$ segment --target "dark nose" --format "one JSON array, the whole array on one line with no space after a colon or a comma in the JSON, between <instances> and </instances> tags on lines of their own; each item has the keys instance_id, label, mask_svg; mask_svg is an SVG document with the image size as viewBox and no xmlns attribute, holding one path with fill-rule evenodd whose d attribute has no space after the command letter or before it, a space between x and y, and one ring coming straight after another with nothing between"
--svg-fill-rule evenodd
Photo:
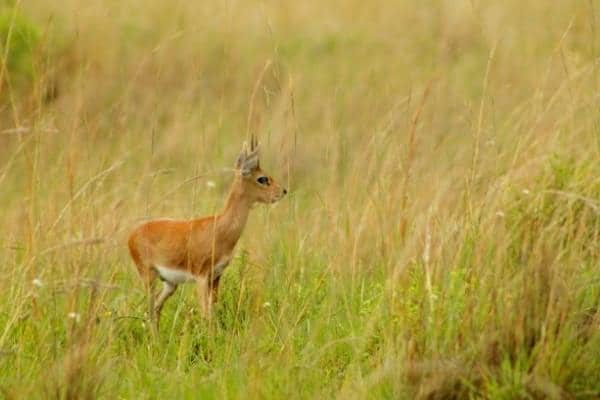
<instances>
[{"instance_id":1,"label":"dark nose","mask_svg":"<svg viewBox=\"0 0 600 400\"><path fill-rule=\"evenodd\" d=\"M285 196L288 192L287 189L283 189L283 193Z\"/></svg>"}]
</instances>

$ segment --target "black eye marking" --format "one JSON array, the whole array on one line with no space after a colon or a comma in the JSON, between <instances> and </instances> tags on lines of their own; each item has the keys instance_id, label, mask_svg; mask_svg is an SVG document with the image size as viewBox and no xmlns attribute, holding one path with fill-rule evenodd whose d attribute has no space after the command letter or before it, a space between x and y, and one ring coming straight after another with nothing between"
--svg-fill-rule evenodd
<instances>
[{"instance_id":1,"label":"black eye marking","mask_svg":"<svg viewBox=\"0 0 600 400\"><path fill-rule=\"evenodd\" d=\"M262 185L269 185L269 178L265 176L262 176L257 179L257 182Z\"/></svg>"}]
</instances>

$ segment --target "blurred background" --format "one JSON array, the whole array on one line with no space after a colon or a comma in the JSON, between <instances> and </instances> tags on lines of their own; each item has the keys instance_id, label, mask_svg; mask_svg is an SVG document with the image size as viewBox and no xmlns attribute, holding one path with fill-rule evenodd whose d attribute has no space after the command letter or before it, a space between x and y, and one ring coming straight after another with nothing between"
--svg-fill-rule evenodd
<instances>
[{"instance_id":1,"label":"blurred background","mask_svg":"<svg viewBox=\"0 0 600 400\"><path fill-rule=\"evenodd\" d=\"M0 5L0 277L0 393L7 398L41 397L78 398L112 397L299 398L591 398L599 394L600 136L599 88L600 1L541 0L312 1L79 1L1 0ZM221 210L236 156L249 133L257 133L262 144L262 167L291 190L291 195L274 207L257 207L226 276L217 322L208 325L199 320L193 288L181 291L167 305L159 344L151 340L144 324L144 295L124 245L127 232L141 220L153 217L192 218Z\"/></svg>"}]
</instances>

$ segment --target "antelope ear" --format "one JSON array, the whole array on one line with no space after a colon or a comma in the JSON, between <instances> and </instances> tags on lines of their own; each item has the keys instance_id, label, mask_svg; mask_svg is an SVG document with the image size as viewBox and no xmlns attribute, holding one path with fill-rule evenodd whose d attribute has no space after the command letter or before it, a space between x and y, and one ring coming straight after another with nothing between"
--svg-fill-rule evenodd
<instances>
[{"instance_id":1,"label":"antelope ear","mask_svg":"<svg viewBox=\"0 0 600 400\"><path fill-rule=\"evenodd\" d=\"M254 143L251 147L249 152L246 157L248 160L254 158L256 158L258 164L260 149L260 145L258 142L254 142Z\"/></svg>"},{"instance_id":2,"label":"antelope ear","mask_svg":"<svg viewBox=\"0 0 600 400\"><path fill-rule=\"evenodd\" d=\"M248 143L244 142L240 153L237 158L235 165L235 169L242 170L245 162L248 157L247 148L247 144Z\"/></svg>"},{"instance_id":3,"label":"antelope ear","mask_svg":"<svg viewBox=\"0 0 600 400\"><path fill-rule=\"evenodd\" d=\"M259 167L259 160L258 155L256 152L252 152L244 161L241 169L242 175L247 176L251 175L253 171L257 170Z\"/></svg>"}]
</instances>

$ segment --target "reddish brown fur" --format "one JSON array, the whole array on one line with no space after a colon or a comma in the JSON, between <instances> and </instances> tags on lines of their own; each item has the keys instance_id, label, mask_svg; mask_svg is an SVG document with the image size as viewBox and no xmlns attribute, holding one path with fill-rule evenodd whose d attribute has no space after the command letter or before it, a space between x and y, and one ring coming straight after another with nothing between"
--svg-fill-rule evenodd
<instances>
[{"instance_id":1,"label":"reddish brown fur","mask_svg":"<svg viewBox=\"0 0 600 400\"><path fill-rule=\"evenodd\" d=\"M158 276L156 266L162 266L181 271L186 271L193 275L197 283L201 306L204 315L210 315L210 307L217 297L220 276L213 276L213 269L220 260L226 266L231 258L234 249L245 227L249 212L255 202L268 203L276 202L286 194L286 190L282 188L269 177L267 185L260 184L257 179L265 176L258 164L258 160L249 160L256 152L249 155L244 150L238 161L238 169L223 212L218 215L189 220L173 220L163 219L149 221L134 229L129 238L128 244L131 256L146 287L149 292L151 316L158 322L163 302L175 291L177 284L165 284L165 288L158 299L158 303L154 306L152 290L153 283ZM246 158L252 169L243 169Z\"/></svg>"}]
</instances>

